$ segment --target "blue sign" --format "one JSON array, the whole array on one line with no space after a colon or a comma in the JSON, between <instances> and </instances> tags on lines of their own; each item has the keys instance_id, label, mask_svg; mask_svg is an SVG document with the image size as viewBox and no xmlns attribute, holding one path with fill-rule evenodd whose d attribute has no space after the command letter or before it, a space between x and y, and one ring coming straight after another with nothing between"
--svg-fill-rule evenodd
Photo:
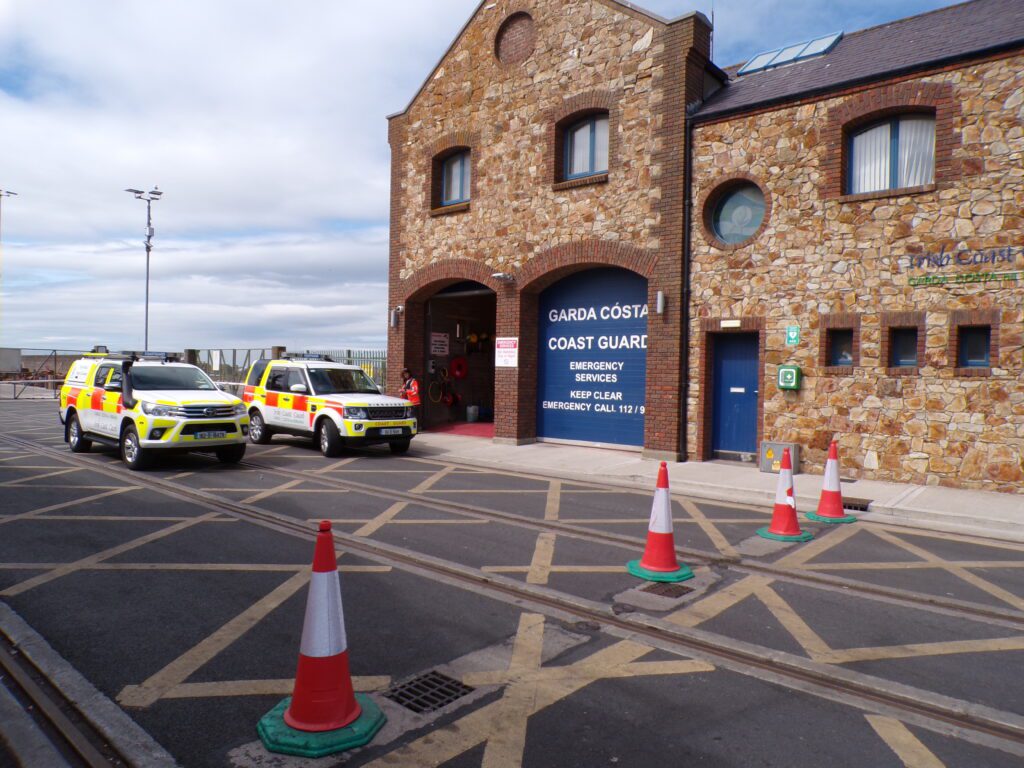
<instances>
[{"instance_id":1,"label":"blue sign","mask_svg":"<svg viewBox=\"0 0 1024 768\"><path fill-rule=\"evenodd\" d=\"M569 276L544 291L540 297L538 393L538 437L637 446L643 445L645 402L647 328L648 315L646 279L625 269L600 268Z\"/></svg>"}]
</instances>

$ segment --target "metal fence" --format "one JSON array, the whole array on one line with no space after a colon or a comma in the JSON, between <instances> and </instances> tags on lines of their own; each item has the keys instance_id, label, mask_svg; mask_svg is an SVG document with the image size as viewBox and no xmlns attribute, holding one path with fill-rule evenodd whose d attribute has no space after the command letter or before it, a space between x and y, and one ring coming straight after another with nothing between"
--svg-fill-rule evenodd
<instances>
[{"instance_id":1,"label":"metal fence","mask_svg":"<svg viewBox=\"0 0 1024 768\"><path fill-rule=\"evenodd\" d=\"M58 397L61 385L71 364L86 352L81 350L37 349L29 348L0 348L0 399L38 399ZM183 355L184 359L198 366L219 383L236 386L224 388L237 394L251 365L261 358L282 357L286 351L284 347L186 349ZM383 385L386 378L386 349L319 348L290 351L299 354L321 354L330 357L333 361L360 366L377 384Z\"/></svg>"},{"instance_id":2,"label":"metal fence","mask_svg":"<svg viewBox=\"0 0 1024 768\"><path fill-rule=\"evenodd\" d=\"M61 385L71 364L85 353L81 350L52 349L40 348L0 348L0 399L53 399L58 397Z\"/></svg>"},{"instance_id":3,"label":"metal fence","mask_svg":"<svg viewBox=\"0 0 1024 768\"><path fill-rule=\"evenodd\" d=\"M377 384L383 386L386 379L386 371L387 351L382 349L373 350L343 349L309 349L304 352L311 354L322 354L330 357L332 361L347 364L360 366Z\"/></svg>"}]
</instances>

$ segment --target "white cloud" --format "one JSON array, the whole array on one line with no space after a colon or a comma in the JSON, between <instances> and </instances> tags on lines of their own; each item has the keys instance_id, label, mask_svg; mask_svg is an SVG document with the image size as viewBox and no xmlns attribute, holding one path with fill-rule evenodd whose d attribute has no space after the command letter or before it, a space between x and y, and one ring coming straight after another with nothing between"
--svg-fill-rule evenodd
<instances>
[{"instance_id":1,"label":"white cloud","mask_svg":"<svg viewBox=\"0 0 1024 768\"><path fill-rule=\"evenodd\" d=\"M169 3L128 0L0 0L0 144L5 150L0 186L20 194L3 201L3 305L0 309L0 344L140 345L144 206L122 190L159 184L166 196L154 206L155 242L150 345L166 347L266 344L382 344L385 335L389 156L385 116L403 108L477 4L475 0L391 0L374 4L327 0L175 0ZM759 49L835 28L853 28L944 4L934 0L911 0L894 12L884 0L849 0L827 4L809 0L717 0L716 61L728 65ZM642 0L639 4L669 17L697 8L710 16L710 1Z\"/></svg>"}]
</instances>

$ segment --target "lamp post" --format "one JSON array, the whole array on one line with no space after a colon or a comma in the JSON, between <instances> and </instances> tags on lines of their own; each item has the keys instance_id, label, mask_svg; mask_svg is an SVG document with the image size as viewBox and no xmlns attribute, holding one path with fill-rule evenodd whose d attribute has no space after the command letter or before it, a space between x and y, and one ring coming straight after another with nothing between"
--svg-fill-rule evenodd
<instances>
[{"instance_id":1,"label":"lamp post","mask_svg":"<svg viewBox=\"0 0 1024 768\"><path fill-rule=\"evenodd\" d=\"M2 257L2 201L4 197L17 196L18 193L12 191L0 189L0 285L2 285L2 268L3 264Z\"/></svg>"},{"instance_id":2,"label":"lamp post","mask_svg":"<svg viewBox=\"0 0 1024 768\"><path fill-rule=\"evenodd\" d=\"M133 194L136 199L144 200L147 204L147 218L145 248L146 252L145 312L144 341L144 351L149 351L148 336L149 296L150 268L150 256L152 248L152 239L154 232L151 213L151 203L160 199L163 193L156 186L148 192L136 189L126 189L125 191Z\"/></svg>"}]
</instances>

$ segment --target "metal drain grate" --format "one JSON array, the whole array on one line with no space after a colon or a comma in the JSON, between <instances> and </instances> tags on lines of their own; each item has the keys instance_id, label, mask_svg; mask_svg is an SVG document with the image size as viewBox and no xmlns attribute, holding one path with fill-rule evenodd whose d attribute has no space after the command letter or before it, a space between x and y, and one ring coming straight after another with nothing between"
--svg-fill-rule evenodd
<instances>
[{"instance_id":1,"label":"metal drain grate","mask_svg":"<svg viewBox=\"0 0 1024 768\"><path fill-rule=\"evenodd\" d=\"M472 687L467 686L458 681L436 671L430 671L411 680L391 687L383 696L417 713L429 713L442 708L473 691Z\"/></svg>"},{"instance_id":2,"label":"metal drain grate","mask_svg":"<svg viewBox=\"0 0 1024 768\"><path fill-rule=\"evenodd\" d=\"M868 499L847 497L843 496L843 506L845 510L867 512L873 500Z\"/></svg>"},{"instance_id":3,"label":"metal drain grate","mask_svg":"<svg viewBox=\"0 0 1024 768\"><path fill-rule=\"evenodd\" d=\"M683 596L692 592L694 588L676 583L654 582L643 588L641 591L669 598L678 598Z\"/></svg>"}]
</instances>

